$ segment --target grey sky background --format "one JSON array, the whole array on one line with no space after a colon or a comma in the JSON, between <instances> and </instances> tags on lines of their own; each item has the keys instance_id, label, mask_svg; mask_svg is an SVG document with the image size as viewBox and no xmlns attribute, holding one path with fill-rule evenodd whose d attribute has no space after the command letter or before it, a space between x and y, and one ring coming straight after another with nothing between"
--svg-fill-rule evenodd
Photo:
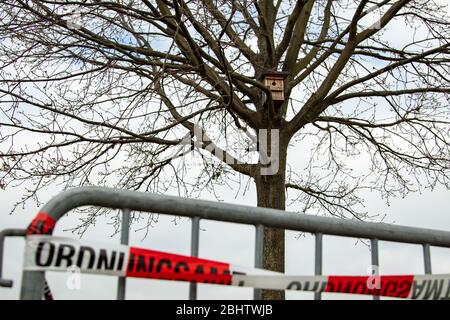
<instances>
[{"instance_id":1,"label":"grey sky background","mask_svg":"<svg viewBox=\"0 0 450 320\"><path fill-rule=\"evenodd\" d=\"M409 195L405 198L392 198L389 207L377 193L364 193L366 210L372 215L380 215L372 221L378 221L385 215L384 222L399 225L420 227L450 231L450 191L440 187L433 191L427 190ZM207 221L201 221L200 257L247 266L254 266L254 228L249 226ZM174 223L174 217L159 215L158 221L145 238L145 230L136 231L144 227L143 222L132 226L130 234L130 245L188 255L190 251L190 220L185 218L178 219ZM370 264L370 252L367 244L357 239L324 236L323 274L365 275ZM69 290L66 285L67 273L48 273L47 278L56 299L115 299L116 295L117 279L113 277L89 275L81 275L81 290ZM422 248L417 245L396 244L380 241L380 274L423 274ZM308 234L303 235L298 232L287 231L286 236L286 274L312 275L314 271L314 238ZM188 299L188 283L158 280L127 279L127 299ZM11 215L9 214L15 202L21 199L24 188L29 187L25 185L14 189L0 190L0 228L25 228L39 210L30 203L24 208L19 208ZM0 288L0 299L19 299L24 243L23 239L11 238L6 241L3 271L4 277L15 281L13 289ZM251 289L199 284L198 299L252 299L253 294ZM111 236L115 231L111 225L113 215L99 218L94 226L87 231L83 238L85 240L119 243L119 235ZM250 183L250 190L244 194L219 186L216 191L224 201L255 206L256 196L253 183ZM450 273L450 249L445 249L432 247L431 252L433 273ZM295 170L301 170L306 161L305 142L289 151L289 162ZM65 230L77 226L78 217L74 214L69 214L59 221L54 234L69 237L77 237ZM386 39L398 46L410 39L405 38L404 26L400 23L394 23L391 27L391 32L385 32ZM371 299L371 297L356 295L323 294L323 299ZM40 200L45 202L62 190L60 186L55 186L46 190ZM287 299L312 299L312 293L287 292ZM364 154L360 158L347 159L356 171L364 167ZM217 201L212 194L206 193L201 198ZM302 211L298 204L287 209L293 211ZM29 140L21 143L33 142L33 136L29 136Z\"/></svg>"}]
</instances>

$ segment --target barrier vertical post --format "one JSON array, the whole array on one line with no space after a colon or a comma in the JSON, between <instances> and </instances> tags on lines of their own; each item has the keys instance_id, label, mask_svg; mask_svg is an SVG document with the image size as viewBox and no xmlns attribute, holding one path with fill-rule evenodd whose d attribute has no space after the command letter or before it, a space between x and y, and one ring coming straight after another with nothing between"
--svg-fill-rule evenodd
<instances>
[{"instance_id":1,"label":"barrier vertical post","mask_svg":"<svg viewBox=\"0 0 450 320\"><path fill-rule=\"evenodd\" d=\"M374 266L379 267L379 263L378 244L378 240L376 239L371 239L371 262L372 266ZM373 296L373 300L378 300L381 298L378 296Z\"/></svg>"},{"instance_id":2,"label":"barrier vertical post","mask_svg":"<svg viewBox=\"0 0 450 320\"><path fill-rule=\"evenodd\" d=\"M424 266L425 274L431 274L432 272L431 264L430 245L428 244L423 244L423 250L424 262Z\"/></svg>"},{"instance_id":3,"label":"barrier vertical post","mask_svg":"<svg viewBox=\"0 0 450 320\"><path fill-rule=\"evenodd\" d=\"M322 237L323 237L321 233L316 233L315 236L315 275L318 276L318 275L322 275ZM314 292L314 299L317 300L321 300L321 294L320 292L316 292L315 294Z\"/></svg>"},{"instance_id":4,"label":"barrier vertical post","mask_svg":"<svg viewBox=\"0 0 450 320\"><path fill-rule=\"evenodd\" d=\"M200 218L196 216L191 219L192 223L191 230L191 256L196 257L198 257L199 251L199 236L200 222ZM197 284L192 282L190 283L189 292L189 299L192 300L196 300L197 298Z\"/></svg>"},{"instance_id":5,"label":"barrier vertical post","mask_svg":"<svg viewBox=\"0 0 450 320\"><path fill-rule=\"evenodd\" d=\"M121 221L121 232L120 234L121 240L120 240L122 245L128 245L129 243L129 238L130 216L130 209L126 208L122 210ZM125 300L126 284L126 277L119 277L118 282L117 300Z\"/></svg>"}]
</instances>

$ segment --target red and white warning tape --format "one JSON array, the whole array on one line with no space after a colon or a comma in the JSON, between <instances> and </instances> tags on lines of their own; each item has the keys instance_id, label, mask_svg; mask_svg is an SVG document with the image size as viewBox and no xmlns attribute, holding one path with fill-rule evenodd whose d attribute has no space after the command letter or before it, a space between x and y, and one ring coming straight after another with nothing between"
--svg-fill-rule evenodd
<instances>
[{"instance_id":1,"label":"red and white warning tape","mask_svg":"<svg viewBox=\"0 0 450 320\"><path fill-rule=\"evenodd\" d=\"M450 274L432 275L335 276L300 276L283 274L261 269L243 267L221 262L139 248L120 245L95 245L74 239L44 235L28 235L25 253L25 270L34 271L65 271L72 270L75 265L81 273L91 273L118 276L186 281L279 290L299 290L315 292L327 292L361 294L414 299L450 299Z\"/></svg>"}]
</instances>

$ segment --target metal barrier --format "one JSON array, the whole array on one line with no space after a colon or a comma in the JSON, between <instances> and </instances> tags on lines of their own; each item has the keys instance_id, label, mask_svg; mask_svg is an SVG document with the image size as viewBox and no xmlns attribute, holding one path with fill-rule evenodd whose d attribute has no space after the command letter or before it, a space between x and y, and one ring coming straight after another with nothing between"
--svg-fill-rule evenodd
<instances>
[{"instance_id":1,"label":"metal barrier","mask_svg":"<svg viewBox=\"0 0 450 320\"><path fill-rule=\"evenodd\" d=\"M9 288L13 286L13 280L3 279L2 277L3 255L4 257L4 242L6 237L24 237L26 234L26 229L5 229L0 232L0 287L9 287Z\"/></svg>"},{"instance_id":2,"label":"metal barrier","mask_svg":"<svg viewBox=\"0 0 450 320\"><path fill-rule=\"evenodd\" d=\"M450 232L435 230L366 222L343 220L334 218L304 215L272 209L246 206L147 193L96 187L81 187L64 192L56 196L44 205L41 210L53 217L56 221L72 209L83 206L98 206L118 209L122 209L123 217L129 217L131 210L190 217L192 221L191 246L191 256L198 256L199 242L199 227L200 219L214 220L244 224L250 224L255 226L255 267L262 267L262 257L263 235L264 226L311 233L315 234L315 275L322 275L322 238L324 234L329 235L370 239L371 243L371 257L372 265L378 266L378 240L415 244L423 245L424 270L426 274L431 274L430 246L446 247L450 248ZM41 299L44 291L44 272L36 271L23 271L22 284L20 295L21 299ZM2 249L4 236L12 235L4 231L0 239L0 283L2 283L1 276ZM197 294L196 284L190 283L189 299L195 299ZM124 279L119 286L118 298L123 299L125 290ZM255 288L254 293L254 299L261 299L261 291ZM123 220L125 226L122 232L128 232L128 222ZM121 242L126 244L127 240L122 236ZM315 299L321 299L320 294L315 294Z\"/></svg>"}]
</instances>

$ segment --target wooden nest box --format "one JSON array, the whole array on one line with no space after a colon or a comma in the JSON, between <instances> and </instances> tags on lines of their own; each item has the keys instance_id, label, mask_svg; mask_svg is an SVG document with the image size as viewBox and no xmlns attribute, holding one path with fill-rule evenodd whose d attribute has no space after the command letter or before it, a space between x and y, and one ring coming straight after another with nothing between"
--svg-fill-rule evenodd
<instances>
[{"instance_id":1,"label":"wooden nest box","mask_svg":"<svg viewBox=\"0 0 450 320\"><path fill-rule=\"evenodd\" d=\"M287 76L290 74L285 72L281 72L269 71L271 72L266 72L263 74L264 78L264 84L268 87L272 94L272 98L274 102L280 101L279 102L285 101L284 100L284 81Z\"/></svg>"}]
</instances>

